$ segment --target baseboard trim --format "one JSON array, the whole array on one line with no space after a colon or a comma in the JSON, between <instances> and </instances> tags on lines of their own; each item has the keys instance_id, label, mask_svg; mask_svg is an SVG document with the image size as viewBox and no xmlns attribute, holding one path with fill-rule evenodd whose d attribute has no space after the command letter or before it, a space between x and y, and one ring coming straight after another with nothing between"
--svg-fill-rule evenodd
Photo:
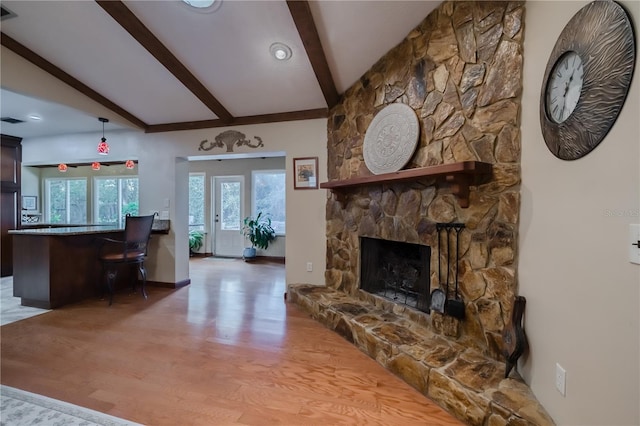
<instances>
[{"instance_id":1,"label":"baseboard trim","mask_svg":"<svg viewBox=\"0 0 640 426\"><path fill-rule=\"evenodd\" d=\"M244 259L245 261L250 263L253 262L258 262L265 261L278 263L285 264L285 257L269 256L256 256L255 258L249 259Z\"/></svg>"},{"instance_id":2,"label":"baseboard trim","mask_svg":"<svg viewBox=\"0 0 640 426\"><path fill-rule=\"evenodd\" d=\"M191 282L190 278L187 278L187 279L179 281L175 283L166 282L152 281L147 281L147 285L155 287L167 288L176 289L184 287L190 284Z\"/></svg>"},{"instance_id":3,"label":"baseboard trim","mask_svg":"<svg viewBox=\"0 0 640 426\"><path fill-rule=\"evenodd\" d=\"M50 302L35 299L21 298L21 306L32 307L42 309L53 309Z\"/></svg>"},{"instance_id":4,"label":"baseboard trim","mask_svg":"<svg viewBox=\"0 0 640 426\"><path fill-rule=\"evenodd\" d=\"M202 258L211 256L211 254L205 253L201 253L195 252L197 253L190 253L190 258Z\"/></svg>"}]
</instances>

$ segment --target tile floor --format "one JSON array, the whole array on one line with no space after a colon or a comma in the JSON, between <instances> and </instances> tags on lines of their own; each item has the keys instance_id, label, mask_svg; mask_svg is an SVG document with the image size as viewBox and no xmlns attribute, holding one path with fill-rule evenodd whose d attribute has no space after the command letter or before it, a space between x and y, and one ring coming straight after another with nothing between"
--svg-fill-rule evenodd
<instances>
[{"instance_id":1,"label":"tile floor","mask_svg":"<svg viewBox=\"0 0 640 426\"><path fill-rule=\"evenodd\" d=\"M49 310L23 306L20 303L21 301L19 297L13 297L13 276L3 277L0 280L0 325L4 325L27 318L49 312Z\"/></svg>"}]
</instances>

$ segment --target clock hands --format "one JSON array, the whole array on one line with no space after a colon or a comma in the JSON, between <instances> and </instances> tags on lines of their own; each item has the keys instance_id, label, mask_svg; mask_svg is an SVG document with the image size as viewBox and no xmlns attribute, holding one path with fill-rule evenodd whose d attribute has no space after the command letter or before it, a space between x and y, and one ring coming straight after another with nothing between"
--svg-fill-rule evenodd
<instances>
[{"instance_id":1,"label":"clock hands","mask_svg":"<svg viewBox=\"0 0 640 426\"><path fill-rule=\"evenodd\" d=\"M548 102L549 112L551 116L556 123L561 123L567 120L572 114L578 102L582 85L582 75L583 73L581 59L575 54L565 56L559 60L554 69L551 79L551 86L548 93Z\"/></svg>"},{"instance_id":2,"label":"clock hands","mask_svg":"<svg viewBox=\"0 0 640 426\"><path fill-rule=\"evenodd\" d=\"M568 96L570 91L576 70L576 68L574 67L568 79L564 84L564 90L562 96L563 101L562 108L560 112L560 116L562 120L566 120L571 113L569 112L565 117L565 112L570 110L567 107ZM566 64L568 70L568 61ZM575 57L574 62L575 64Z\"/></svg>"}]
</instances>

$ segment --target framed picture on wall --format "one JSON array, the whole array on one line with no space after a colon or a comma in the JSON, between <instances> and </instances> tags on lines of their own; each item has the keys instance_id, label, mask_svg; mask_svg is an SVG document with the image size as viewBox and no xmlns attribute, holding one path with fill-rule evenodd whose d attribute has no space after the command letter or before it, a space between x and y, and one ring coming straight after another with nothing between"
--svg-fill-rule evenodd
<instances>
[{"instance_id":1,"label":"framed picture on wall","mask_svg":"<svg viewBox=\"0 0 640 426\"><path fill-rule=\"evenodd\" d=\"M22 209L25 210L36 210L37 208L37 196L22 196Z\"/></svg>"},{"instance_id":2,"label":"framed picture on wall","mask_svg":"<svg viewBox=\"0 0 640 426\"><path fill-rule=\"evenodd\" d=\"M305 157L301 158L293 158L294 166L294 189L318 189L318 157Z\"/></svg>"}]
</instances>

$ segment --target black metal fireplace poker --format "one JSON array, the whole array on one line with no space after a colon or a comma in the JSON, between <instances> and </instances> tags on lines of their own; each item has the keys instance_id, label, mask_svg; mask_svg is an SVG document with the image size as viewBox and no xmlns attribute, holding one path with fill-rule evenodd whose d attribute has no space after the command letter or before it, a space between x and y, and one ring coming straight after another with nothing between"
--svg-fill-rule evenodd
<instances>
[{"instance_id":1,"label":"black metal fireplace poker","mask_svg":"<svg viewBox=\"0 0 640 426\"><path fill-rule=\"evenodd\" d=\"M465 314L465 306L464 301L461 300L458 289L459 281L458 273L459 263L459 236L461 231L464 227L464 224L455 224L454 229L456 233L456 241L455 248L456 252L455 273L455 290L453 299L448 299L446 304L446 308L445 310L447 314L460 319L464 318Z\"/></svg>"}]
</instances>

